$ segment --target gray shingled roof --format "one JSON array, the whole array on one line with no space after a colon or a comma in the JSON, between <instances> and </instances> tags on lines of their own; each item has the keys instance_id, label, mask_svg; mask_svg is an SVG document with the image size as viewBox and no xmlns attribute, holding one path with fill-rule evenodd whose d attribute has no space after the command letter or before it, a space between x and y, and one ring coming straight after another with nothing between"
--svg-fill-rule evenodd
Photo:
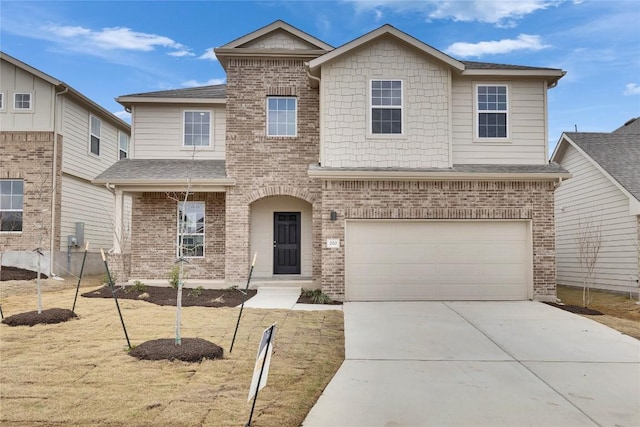
<instances>
[{"instance_id":1,"label":"gray shingled roof","mask_svg":"<svg viewBox=\"0 0 640 427\"><path fill-rule=\"evenodd\" d=\"M392 172L404 172L453 173L503 174L538 174L559 173L568 174L568 171L555 162L550 164L534 165L503 165L481 164L465 164L455 165L451 168L424 168L422 169L414 168L332 168L322 167L317 164L310 165L310 170L325 171L347 172L351 171Z\"/></svg>"},{"instance_id":2,"label":"gray shingled roof","mask_svg":"<svg viewBox=\"0 0 640 427\"><path fill-rule=\"evenodd\" d=\"M180 89L175 89L151 92L140 93L125 95L120 96L122 97L141 97L164 98L203 98L226 99L226 84L221 84L219 85L215 85L195 87Z\"/></svg>"},{"instance_id":3,"label":"gray shingled roof","mask_svg":"<svg viewBox=\"0 0 640 427\"><path fill-rule=\"evenodd\" d=\"M612 133L617 134L640 134L640 117L636 117L629 120L622 126L612 132Z\"/></svg>"},{"instance_id":4,"label":"gray shingled roof","mask_svg":"<svg viewBox=\"0 0 640 427\"><path fill-rule=\"evenodd\" d=\"M142 181L155 180L159 182L169 182L174 181L185 182L189 179L196 180L217 180L226 178L225 167L225 162L221 160L163 159L123 159L114 164L94 179L93 183L134 183Z\"/></svg>"},{"instance_id":5,"label":"gray shingled roof","mask_svg":"<svg viewBox=\"0 0 640 427\"><path fill-rule=\"evenodd\" d=\"M464 64L467 69L497 70L548 70L561 71L561 69L540 67L527 66L504 64L490 63L470 61L459 61Z\"/></svg>"},{"instance_id":6,"label":"gray shingled roof","mask_svg":"<svg viewBox=\"0 0 640 427\"><path fill-rule=\"evenodd\" d=\"M620 184L636 198L640 201L640 133L598 133L564 132L568 137L584 151Z\"/></svg>"}]
</instances>

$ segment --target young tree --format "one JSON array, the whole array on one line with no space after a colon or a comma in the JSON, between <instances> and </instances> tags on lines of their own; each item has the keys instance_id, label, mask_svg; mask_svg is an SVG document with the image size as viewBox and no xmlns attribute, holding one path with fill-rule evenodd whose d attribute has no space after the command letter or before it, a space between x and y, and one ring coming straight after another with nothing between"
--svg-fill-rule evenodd
<instances>
[{"instance_id":1,"label":"young tree","mask_svg":"<svg viewBox=\"0 0 640 427\"><path fill-rule=\"evenodd\" d=\"M595 282L595 269L599 254L603 241L602 236L601 221L596 222L592 217L579 219L575 238L578 252L577 256L583 277L583 306L588 307L592 301L590 290Z\"/></svg>"}]
</instances>

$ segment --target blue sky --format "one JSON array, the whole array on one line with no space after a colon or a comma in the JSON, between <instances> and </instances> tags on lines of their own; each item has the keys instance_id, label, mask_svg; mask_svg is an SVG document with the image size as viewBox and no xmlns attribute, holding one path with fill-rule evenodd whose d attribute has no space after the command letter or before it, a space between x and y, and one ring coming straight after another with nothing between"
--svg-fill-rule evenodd
<instances>
[{"instance_id":1,"label":"blue sky","mask_svg":"<svg viewBox=\"0 0 640 427\"><path fill-rule=\"evenodd\" d=\"M549 91L549 139L551 151L562 131L572 131L576 125L579 131L610 132L640 113L640 1L538 0L502 1L485 0L467 1L403 1L381 0L307 1L20 1L2 0L0 7L0 49L70 85L109 110L129 120L114 98L126 94L192 86L223 83L226 74L211 52L214 48L280 19L336 47L387 23L458 59L466 60L560 68L568 72L555 88Z\"/></svg>"}]
</instances>

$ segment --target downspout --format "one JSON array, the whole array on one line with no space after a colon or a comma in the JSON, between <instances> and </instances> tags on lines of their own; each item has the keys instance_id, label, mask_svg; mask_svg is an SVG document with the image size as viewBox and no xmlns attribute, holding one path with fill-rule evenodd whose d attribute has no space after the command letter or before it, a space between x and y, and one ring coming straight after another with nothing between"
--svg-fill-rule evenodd
<instances>
[{"instance_id":1,"label":"downspout","mask_svg":"<svg viewBox=\"0 0 640 427\"><path fill-rule=\"evenodd\" d=\"M50 276L55 276L54 271L54 252L56 231L55 229L56 207L56 189L58 184L57 179L57 173L58 137L59 133L58 124L58 97L68 92L69 88L65 86L65 89L55 93L54 100L53 111L54 131L52 173L52 189L51 212L51 222L50 245L50 264L49 269Z\"/></svg>"},{"instance_id":2,"label":"downspout","mask_svg":"<svg viewBox=\"0 0 640 427\"><path fill-rule=\"evenodd\" d=\"M319 98L319 160L319 164L322 166L324 158L324 151L323 128L323 122L324 124L323 115L323 98L321 95L321 78L311 75L309 67L309 63L305 63L305 69L307 77L318 82Z\"/></svg>"}]
</instances>

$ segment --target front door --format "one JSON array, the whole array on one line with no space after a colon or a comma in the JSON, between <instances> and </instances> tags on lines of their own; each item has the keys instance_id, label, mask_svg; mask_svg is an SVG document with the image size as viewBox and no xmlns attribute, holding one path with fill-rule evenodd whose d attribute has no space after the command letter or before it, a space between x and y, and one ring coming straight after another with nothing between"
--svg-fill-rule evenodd
<instances>
[{"instance_id":1,"label":"front door","mask_svg":"<svg viewBox=\"0 0 640 427\"><path fill-rule=\"evenodd\" d=\"M274 212L274 239L273 243L274 251L273 257L274 261L273 274L300 274L301 270L300 239L301 230L300 217L300 212Z\"/></svg>"}]
</instances>

